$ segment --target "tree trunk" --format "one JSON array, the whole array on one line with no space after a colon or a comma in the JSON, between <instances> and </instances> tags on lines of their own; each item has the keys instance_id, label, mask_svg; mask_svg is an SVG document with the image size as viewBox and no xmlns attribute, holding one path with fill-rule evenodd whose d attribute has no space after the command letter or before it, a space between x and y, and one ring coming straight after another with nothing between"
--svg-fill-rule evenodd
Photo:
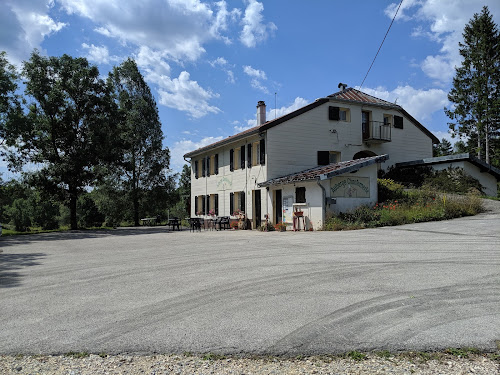
<instances>
[{"instance_id":1,"label":"tree trunk","mask_svg":"<svg viewBox=\"0 0 500 375\"><path fill-rule=\"evenodd\" d=\"M139 226L139 210L138 193L138 189L136 179L136 172L134 167L133 173L133 177L132 184L133 182L132 193L133 206L134 224L135 226Z\"/></svg>"},{"instance_id":2,"label":"tree trunk","mask_svg":"<svg viewBox=\"0 0 500 375\"><path fill-rule=\"evenodd\" d=\"M478 135L477 144L477 156L481 161L481 134L480 129L478 126L478 130L477 137Z\"/></svg>"},{"instance_id":3,"label":"tree trunk","mask_svg":"<svg viewBox=\"0 0 500 375\"><path fill-rule=\"evenodd\" d=\"M489 129L488 124L486 124L485 129L485 160L487 164L490 164L489 147Z\"/></svg>"},{"instance_id":4,"label":"tree trunk","mask_svg":"<svg viewBox=\"0 0 500 375\"><path fill-rule=\"evenodd\" d=\"M69 187L70 203L69 201L70 217L70 222L71 230L75 230L78 229L77 218L77 202L78 196L76 187L70 185Z\"/></svg>"}]
</instances>

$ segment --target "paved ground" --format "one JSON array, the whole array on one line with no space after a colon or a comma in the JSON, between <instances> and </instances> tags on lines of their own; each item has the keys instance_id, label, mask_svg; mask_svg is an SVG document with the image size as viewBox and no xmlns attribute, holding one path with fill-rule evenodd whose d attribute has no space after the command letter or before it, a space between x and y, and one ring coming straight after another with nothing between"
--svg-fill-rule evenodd
<instances>
[{"instance_id":1,"label":"paved ground","mask_svg":"<svg viewBox=\"0 0 500 375\"><path fill-rule=\"evenodd\" d=\"M254 231L190 232L169 232L164 228L123 229L112 231L50 234L1 238L0 271L0 353L62 353L73 351L117 353L192 352L298 354L342 352L354 349L424 350L469 346L495 351L500 334L500 202L492 202L496 211L469 218L350 232L262 233Z\"/></svg>"}]
</instances>

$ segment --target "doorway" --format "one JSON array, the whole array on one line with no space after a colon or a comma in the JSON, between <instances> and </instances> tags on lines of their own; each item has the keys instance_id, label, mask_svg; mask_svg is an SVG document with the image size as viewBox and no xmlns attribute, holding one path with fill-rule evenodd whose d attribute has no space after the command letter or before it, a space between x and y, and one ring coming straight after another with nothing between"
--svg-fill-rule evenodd
<instances>
[{"instance_id":1,"label":"doorway","mask_svg":"<svg viewBox=\"0 0 500 375\"><path fill-rule=\"evenodd\" d=\"M274 218L275 216L275 224L279 223L283 221L282 202L282 191L280 188L279 190L275 190L275 202L274 200L275 213Z\"/></svg>"},{"instance_id":2,"label":"doorway","mask_svg":"<svg viewBox=\"0 0 500 375\"><path fill-rule=\"evenodd\" d=\"M254 190L254 212L255 224L255 228L259 228L261 224L261 190Z\"/></svg>"}]
</instances>

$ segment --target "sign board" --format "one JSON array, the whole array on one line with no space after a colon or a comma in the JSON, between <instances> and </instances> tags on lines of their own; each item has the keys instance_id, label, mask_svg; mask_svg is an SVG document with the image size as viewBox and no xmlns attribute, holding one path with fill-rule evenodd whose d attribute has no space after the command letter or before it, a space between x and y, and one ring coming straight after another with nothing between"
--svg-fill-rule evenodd
<instances>
[{"instance_id":1,"label":"sign board","mask_svg":"<svg viewBox=\"0 0 500 375\"><path fill-rule=\"evenodd\" d=\"M370 198L370 177L346 177L342 176L340 177L335 177L330 180L330 189L331 187L330 195L331 197L354 198Z\"/></svg>"},{"instance_id":2,"label":"sign board","mask_svg":"<svg viewBox=\"0 0 500 375\"><path fill-rule=\"evenodd\" d=\"M227 176L224 176L220 177L217 181L217 189L218 191L222 191L228 189L232 189L232 180L233 176L231 175Z\"/></svg>"},{"instance_id":3,"label":"sign board","mask_svg":"<svg viewBox=\"0 0 500 375\"><path fill-rule=\"evenodd\" d=\"M286 222L291 223L293 222L293 196L287 196L283 197L283 203L282 207L283 211L283 218L282 220L285 224Z\"/></svg>"}]
</instances>

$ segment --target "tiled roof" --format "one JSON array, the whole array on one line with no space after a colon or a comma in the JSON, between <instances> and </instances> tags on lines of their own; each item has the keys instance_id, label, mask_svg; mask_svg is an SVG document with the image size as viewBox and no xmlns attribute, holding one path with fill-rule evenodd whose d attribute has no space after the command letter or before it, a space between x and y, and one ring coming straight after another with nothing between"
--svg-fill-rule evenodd
<instances>
[{"instance_id":1,"label":"tiled roof","mask_svg":"<svg viewBox=\"0 0 500 375\"><path fill-rule=\"evenodd\" d=\"M377 98L365 93L353 88L349 88L330 95L327 97L330 98L340 100L351 101L359 103L373 104L380 105L388 107L391 107L395 109L402 109L399 105Z\"/></svg>"},{"instance_id":2,"label":"tiled roof","mask_svg":"<svg viewBox=\"0 0 500 375\"><path fill-rule=\"evenodd\" d=\"M389 155L379 155L381 156L376 156L334 163L328 165L316 167L266 181L257 185L261 187L274 185L296 183L297 182L315 180L323 180L331 178L335 176L355 171L378 162L382 162L388 159Z\"/></svg>"}]
</instances>

